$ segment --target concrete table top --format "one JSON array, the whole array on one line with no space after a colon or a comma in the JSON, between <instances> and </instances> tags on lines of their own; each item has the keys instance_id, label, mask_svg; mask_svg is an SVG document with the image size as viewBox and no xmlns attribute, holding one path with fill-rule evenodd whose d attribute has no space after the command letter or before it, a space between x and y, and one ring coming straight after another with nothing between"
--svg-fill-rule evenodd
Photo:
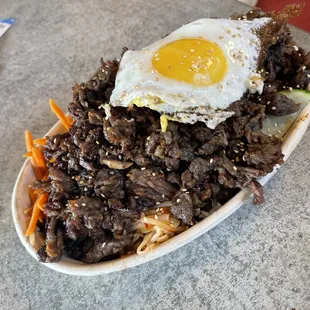
<instances>
[{"instance_id":1,"label":"concrete table top","mask_svg":"<svg viewBox=\"0 0 310 310\"><path fill-rule=\"evenodd\" d=\"M113 274L88 278L69 276L57 273L34 261L19 242L11 217L11 195L16 177L23 163L24 144L23 131L29 128L36 138L41 137L57 121L48 108L48 98L52 97L64 110L69 102L74 81L85 82L97 68L101 56L107 59L119 56L122 47L141 48L188 22L203 17L227 17L234 11L247 11L247 7L233 0L222 1L210 0L153 0L83 1L55 0L51 1L29 0L0 0L0 18L14 17L17 21L0 40L0 135L1 139L0 156L1 169L0 190L0 310L61 309L217 309L310 309L310 129L306 134L292 156L265 188L266 203L262 206L245 205L213 230L173 253L144 265ZM310 35L300 30L293 29L298 44L310 50Z\"/></svg>"}]
</instances>

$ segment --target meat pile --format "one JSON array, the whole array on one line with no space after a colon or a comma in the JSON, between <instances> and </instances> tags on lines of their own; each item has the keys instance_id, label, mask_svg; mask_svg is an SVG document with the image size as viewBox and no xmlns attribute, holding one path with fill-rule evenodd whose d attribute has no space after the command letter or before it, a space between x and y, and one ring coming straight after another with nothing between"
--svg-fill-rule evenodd
<instances>
[{"instance_id":1,"label":"meat pile","mask_svg":"<svg viewBox=\"0 0 310 310\"><path fill-rule=\"evenodd\" d=\"M169 122L166 133L161 131L159 114L149 109L133 107L129 109L109 107L109 99L113 90L119 61L102 62L100 67L89 81L73 87L72 101L69 105L69 112L75 121L68 133L48 137L44 151L44 155L48 163L49 175L48 180L35 182L32 187L49 193L49 199L44 208L46 222L41 229L46 235L46 242L38 252L41 262L51 262L59 260L65 251L68 256L86 263L92 263L117 257L135 248L142 236L140 232L132 229L133 225L143 212L165 201L172 201L171 214L187 225L192 225L199 221L201 212L208 212L219 204L223 204L241 188L249 188L253 193L253 203L259 204L264 202L262 186L255 179L271 172L274 166L283 162L280 139L263 134L261 130L265 114L283 115L295 112L298 108L294 102L276 91L289 87L306 88L309 83L310 55L300 48L295 48L287 27L283 25L281 29L276 29L278 38L269 48L261 69L266 75L265 87L261 96L247 94L228 108L236 113L213 130L199 122L193 125ZM252 13L248 13L248 19L255 17Z\"/></svg>"}]
</instances>

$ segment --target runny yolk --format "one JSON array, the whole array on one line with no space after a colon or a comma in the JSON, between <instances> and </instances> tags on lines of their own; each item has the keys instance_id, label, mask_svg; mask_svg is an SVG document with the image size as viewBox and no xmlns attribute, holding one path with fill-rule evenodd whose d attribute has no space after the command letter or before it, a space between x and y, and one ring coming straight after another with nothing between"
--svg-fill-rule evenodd
<instances>
[{"instance_id":1,"label":"runny yolk","mask_svg":"<svg viewBox=\"0 0 310 310\"><path fill-rule=\"evenodd\" d=\"M163 46L154 53L152 60L153 69L165 77L195 85L204 86L219 82L224 76L227 70L227 62L224 54L217 44L203 39L195 38L188 38L175 41Z\"/></svg>"}]
</instances>

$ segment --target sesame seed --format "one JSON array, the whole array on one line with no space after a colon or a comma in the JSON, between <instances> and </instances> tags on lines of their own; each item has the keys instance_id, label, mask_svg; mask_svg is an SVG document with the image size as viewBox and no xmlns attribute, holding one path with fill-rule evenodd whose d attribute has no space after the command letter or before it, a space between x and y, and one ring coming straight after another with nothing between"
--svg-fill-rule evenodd
<instances>
[{"instance_id":1,"label":"sesame seed","mask_svg":"<svg viewBox=\"0 0 310 310\"><path fill-rule=\"evenodd\" d=\"M200 40L199 42L198 40L197 44L201 44Z\"/></svg>"},{"instance_id":2,"label":"sesame seed","mask_svg":"<svg viewBox=\"0 0 310 310\"><path fill-rule=\"evenodd\" d=\"M156 176L156 175L153 171L152 176Z\"/></svg>"},{"instance_id":3,"label":"sesame seed","mask_svg":"<svg viewBox=\"0 0 310 310\"><path fill-rule=\"evenodd\" d=\"M108 172L111 174L109 175L114 175L116 173L112 171Z\"/></svg>"},{"instance_id":4,"label":"sesame seed","mask_svg":"<svg viewBox=\"0 0 310 310\"><path fill-rule=\"evenodd\" d=\"M72 175L71 179L75 179L74 175L73 177Z\"/></svg>"},{"instance_id":5,"label":"sesame seed","mask_svg":"<svg viewBox=\"0 0 310 310\"><path fill-rule=\"evenodd\" d=\"M181 189L181 191L186 192L188 190L184 188L185 189Z\"/></svg>"},{"instance_id":6,"label":"sesame seed","mask_svg":"<svg viewBox=\"0 0 310 310\"><path fill-rule=\"evenodd\" d=\"M86 186L84 189L85 193L88 189Z\"/></svg>"},{"instance_id":7,"label":"sesame seed","mask_svg":"<svg viewBox=\"0 0 310 310\"><path fill-rule=\"evenodd\" d=\"M99 144L99 141L97 139L96 144L100 145Z\"/></svg>"},{"instance_id":8,"label":"sesame seed","mask_svg":"<svg viewBox=\"0 0 310 310\"><path fill-rule=\"evenodd\" d=\"M194 52L196 50L192 49L191 48L190 52Z\"/></svg>"},{"instance_id":9,"label":"sesame seed","mask_svg":"<svg viewBox=\"0 0 310 310\"><path fill-rule=\"evenodd\" d=\"M122 155L119 155L118 158L120 160L122 160Z\"/></svg>"},{"instance_id":10,"label":"sesame seed","mask_svg":"<svg viewBox=\"0 0 310 310\"><path fill-rule=\"evenodd\" d=\"M302 56L301 53L298 53L298 56L301 57Z\"/></svg>"},{"instance_id":11,"label":"sesame seed","mask_svg":"<svg viewBox=\"0 0 310 310\"><path fill-rule=\"evenodd\" d=\"M299 88L300 88L300 87L299 83L296 87Z\"/></svg>"},{"instance_id":12,"label":"sesame seed","mask_svg":"<svg viewBox=\"0 0 310 310\"><path fill-rule=\"evenodd\" d=\"M102 248L105 247L106 243L105 241L102 245Z\"/></svg>"},{"instance_id":13,"label":"sesame seed","mask_svg":"<svg viewBox=\"0 0 310 310\"><path fill-rule=\"evenodd\" d=\"M140 197L138 196L134 196L134 199L138 199Z\"/></svg>"},{"instance_id":14,"label":"sesame seed","mask_svg":"<svg viewBox=\"0 0 310 310\"><path fill-rule=\"evenodd\" d=\"M154 59L157 61L158 61L161 59L159 58Z\"/></svg>"},{"instance_id":15,"label":"sesame seed","mask_svg":"<svg viewBox=\"0 0 310 310\"><path fill-rule=\"evenodd\" d=\"M78 204L75 203L74 206L77 207L78 207Z\"/></svg>"},{"instance_id":16,"label":"sesame seed","mask_svg":"<svg viewBox=\"0 0 310 310\"><path fill-rule=\"evenodd\" d=\"M86 203L82 203L82 206L85 207L86 205Z\"/></svg>"},{"instance_id":17,"label":"sesame seed","mask_svg":"<svg viewBox=\"0 0 310 310\"><path fill-rule=\"evenodd\" d=\"M107 152L104 154L107 156L110 154Z\"/></svg>"},{"instance_id":18,"label":"sesame seed","mask_svg":"<svg viewBox=\"0 0 310 310\"><path fill-rule=\"evenodd\" d=\"M212 164L214 160L213 159L212 157L210 160L210 164Z\"/></svg>"},{"instance_id":19,"label":"sesame seed","mask_svg":"<svg viewBox=\"0 0 310 310\"><path fill-rule=\"evenodd\" d=\"M156 215L154 216L157 221L158 219L158 215L154 214Z\"/></svg>"},{"instance_id":20,"label":"sesame seed","mask_svg":"<svg viewBox=\"0 0 310 310\"><path fill-rule=\"evenodd\" d=\"M281 133L281 131L279 130L276 131L279 133Z\"/></svg>"},{"instance_id":21,"label":"sesame seed","mask_svg":"<svg viewBox=\"0 0 310 310\"><path fill-rule=\"evenodd\" d=\"M267 101L266 105L269 105L270 103L270 101Z\"/></svg>"},{"instance_id":22,"label":"sesame seed","mask_svg":"<svg viewBox=\"0 0 310 310\"><path fill-rule=\"evenodd\" d=\"M235 153L238 153L238 150L234 150Z\"/></svg>"},{"instance_id":23,"label":"sesame seed","mask_svg":"<svg viewBox=\"0 0 310 310\"><path fill-rule=\"evenodd\" d=\"M276 107L273 107L270 109L275 110L276 110Z\"/></svg>"},{"instance_id":24,"label":"sesame seed","mask_svg":"<svg viewBox=\"0 0 310 310\"><path fill-rule=\"evenodd\" d=\"M166 195L162 194L162 198L165 198L165 196Z\"/></svg>"},{"instance_id":25,"label":"sesame seed","mask_svg":"<svg viewBox=\"0 0 310 310\"><path fill-rule=\"evenodd\" d=\"M270 128L267 128L267 131L270 132Z\"/></svg>"},{"instance_id":26,"label":"sesame seed","mask_svg":"<svg viewBox=\"0 0 310 310\"><path fill-rule=\"evenodd\" d=\"M143 167L141 169L142 171L146 169L147 168Z\"/></svg>"},{"instance_id":27,"label":"sesame seed","mask_svg":"<svg viewBox=\"0 0 310 310\"><path fill-rule=\"evenodd\" d=\"M105 195L103 194L100 195L104 198L105 198Z\"/></svg>"},{"instance_id":28,"label":"sesame seed","mask_svg":"<svg viewBox=\"0 0 310 310\"><path fill-rule=\"evenodd\" d=\"M170 227L174 227L171 223L170 226Z\"/></svg>"},{"instance_id":29,"label":"sesame seed","mask_svg":"<svg viewBox=\"0 0 310 310\"><path fill-rule=\"evenodd\" d=\"M274 126L275 124L275 127L277 127L277 123L275 122Z\"/></svg>"},{"instance_id":30,"label":"sesame seed","mask_svg":"<svg viewBox=\"0 0 310 310\"><path fill-rule=\"evenodd\" d=\"M268 87L271 88L271 84L269 84Z\"/></svg>"},{"instance_id":31,"label":"sesame seed","mask_svg":"<svg viewBox=\"0 0 310 310\"><path fill-rule=\"evenodd\" d=\"M306 68L306 66L302 66L302 70L305 70Z\"/></svg>"},{"instance_id":32,"label":"sesame seed","mask_svg":"<svg viewBox=\"0 0 310 310\"><path fill-rule=\"evenodd\" d=\"M179 199L177 199L176 202L178 203L182 200Z\"/></svg>"},{"instance_id":33,"label":"sesame seed","mask_svg":"<svg viewBox=\"0 0 310 310\"><path fill-rule=\"evenodd\" d=\"M235 167L234 165L233 168L236 172L237 168L236 165Z\"/></svg>"},{"instance_id":34,"label":"sesame seed","mask_svg":"<svg viewBox=\"0 0 310 310\"><path fill-rule=\"evenodd\" d=\"M310 74L307 74L307 77L310 78Z\"/></svg>"},{"instance_id":35,"label":"sesame seed","mask_svg":"<svg viewBox=\"0 0 310 310\"><path fill-rule=\"evenodd\" d=\"M292 87L290 87L288 88L290 92L293 91Z\"/></svg>"},{"instance_id":36,"label":"sesame seed","mask_svg":"<svg viewBox=\"0 0 310 310\"><path fill-rule=\"evenodd\" d=\"M159 205L160 203L161 202L156 202L156 205Z\"/></svg>"},{"instance_id":37,"label":"sesame seed","mask_svg":"<svg viewBox=\"0 0 310 310\"><path fill-rule=\"evenodd\" d=\"M299 49L295 44L293 47L295 51L298 51Z\"/></svg>"}]
</instances>

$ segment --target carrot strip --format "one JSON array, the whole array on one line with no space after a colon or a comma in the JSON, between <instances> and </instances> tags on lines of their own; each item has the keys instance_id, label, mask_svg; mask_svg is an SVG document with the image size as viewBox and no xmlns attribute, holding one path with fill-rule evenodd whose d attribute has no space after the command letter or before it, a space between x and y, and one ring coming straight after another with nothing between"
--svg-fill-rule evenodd
<instances>
[{"instance_id":1,"label":"carrot strip","mask_svg":"<svg viewBox=\"0 0 310 310\"><path fill-rule=\"evenodd\" d=\"M43 204L41 205L39 205L38 207L42 212L43 210Z\"/></svg>"},{"instance_id":2,"label":"carrot strip","mask_svg":"<svg viewBox=\"0 0 310 310\"><path fill-rule=\"evenodd\" d=\"M74 122L74 120L71 115L67 115L66 117L70 125L72 125Z\"/></svg>"},{"instance_id":3,"label":"carrot strip","mask_svg":"<svg viewBox=\"0 0 310 310\"><path fill-rule=\"evenodd\" d=\"M34 190L31 188L29 188L29 196L31 200L32 204L34 204L37 198L36 193L35 195L35 190Z\"/></svg>"},{"instance_id":4,"label":"carrot strip","mask_svg":"<svg viewBox=\"0 0 310 310\"><path fill-rule=\"evenodd\" d=\"M32 151L30 151L26 153L22 156L27 158L32 157Z\"/></svg>"},{"instance_id":5,"label":"carrot strip","mask_svg":"<svg viewBox=\"0 0 310 310\"><path fill-rule=\"evenodd\" d=\"M36 139L32 142L34 142L34 144L39 145L45 145L46 143L46 138L38 138L40 139Z\"/></svg>"},{"instance_id":6,"label":"carrot strip","mask_svg":"<svg viewBox=\"0 0 310 310\"><path fill-rule=\"evenodd\" d=\"M26 148L29 153L32 149L34 145L33 142L32 133L31 135L30 131L26 130L25 133L25 138Z\"/></svg>"},{"instance_id":7,"label":"carrot strip","mask_svg":"<svg viewBox=\"0 0 310 310\"><path fill-rule=\"evenodd\" d=\"M44 178L45 172L46 171L42 171L35 161L36 160L31 159L31 164L35 175L37 180L42 180L43 176Z\"/></svg>"},{"instance_id":8,"label":"carrot strip","mask_svg":"<svg viewBox=\"0 0 310 310\"><path fill-rule=\"evenodd\" d=\"M36 163L39 167L40 169L46 173L46 165L44 156L42 152L36 148L32 148L32 150L33 158Z\"/></svg>"},{"instance_id":9,"label":"carrot strip","mask_svg":"<svg viewBox=\"0 0 310 310\"><path fill-rule=\"evenodd\" d=\"M44 220L44 218L43 214L41 211L38 218L38 219L42 224Z\"/></svg>"},{"instance_id":10,"label":"carrot strip","mask_svg":"<svg viewBox=\"0 0 310 310\"><path fill-rule=\"evenodd\" d=\"M47 179L49 175L48 170L42 179L42 181L47 180Z\"/></svg>"},{"instance_id":11,"label":"carrot strip","mask_svg":"<svg viewBox=\"0 0 310 310\"><path fill-rule=\"evenodd\" d=\"M34 194L38 196L39 195L42 193L42 189L36 189L35 191L34 189Z\"/></svg>"},{"instance_id":12,"label":"carrot strip","mask_svg":"<svg viewBox=\"0 0 310 310\"><path fill-rule=\"evenodd\" d=\"M49 161L50 163L54 163L55 162L55 158L51 158Z\"/></svg>"},{"instance_id":13,"label":"carrot strip","mask_svg":"<svg viewBox=\"0 0 310 310\"><path fill-rule=\"evenodd\" d=\"M65 115L52 99L50 97L49 101L50 107L53 112L57 117L63 124L68 131L70 127L68 120Z\"/></svg>"},{"instance_id":14,"label":"carrot strip","mask_svg":"<svg viewBox=\"0 0 310 310\"><path fill-rule=\"evenodd\" d=\"M28 236L32 234L35 230L38 219L40 215L41 210L40 210L44 204L45 204L48 199L48 193L43 193L45 194L40 195L36 201L33 207L33 210L28 228L25 234L25 236Z\"/></svg>"}]
</instances>

